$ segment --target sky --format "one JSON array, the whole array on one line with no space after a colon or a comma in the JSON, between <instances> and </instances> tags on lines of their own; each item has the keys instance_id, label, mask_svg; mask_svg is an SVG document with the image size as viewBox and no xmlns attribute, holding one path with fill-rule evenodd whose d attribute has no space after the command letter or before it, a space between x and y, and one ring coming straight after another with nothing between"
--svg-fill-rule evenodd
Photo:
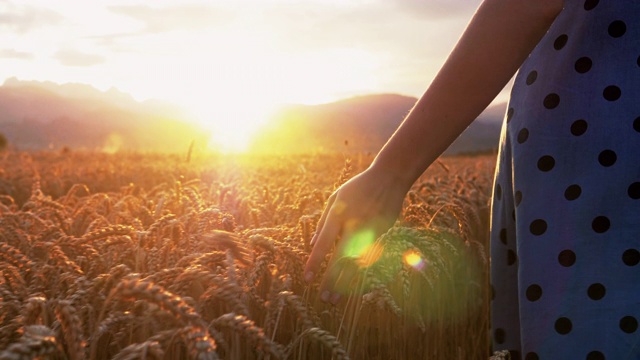
<instances>
[{"instance_id":1,"label":"sky","mask_svg":"<svg viewBox=\"0 0 640 360\"><path fill-rule=\"evenodd\" d=\"M276 105L290 103L317 104L357 95L376 93L396 93L418 97L424 92L453 47L479 4L480 0L219 0L197 1L170 0L140 1L0 0L0 82L11 77L27 80L88 83L104 91L112 87L131 94L140 101L152 98L171 101L189 108L203 121L222 126L257 121Z\"/></svg>"}]
</instances>

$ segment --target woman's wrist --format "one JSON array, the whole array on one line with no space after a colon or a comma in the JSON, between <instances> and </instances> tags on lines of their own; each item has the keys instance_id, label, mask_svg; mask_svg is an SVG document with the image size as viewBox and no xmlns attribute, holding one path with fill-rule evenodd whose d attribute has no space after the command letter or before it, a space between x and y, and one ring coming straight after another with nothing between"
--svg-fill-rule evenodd
<instances>
[{"instance_id":1,"label":"woman's wrist","mask_svg":"<svg viewBox=\"0 0 640 360\"><path fill-rule=\"evenodd\" d=\"M400 189L407 193L421 173L415 176L416 171L411 169L411 166L397 162L392 162L382 161L376 158L366 171L368 173L385 186L394 187Z\"/></svg>"}]
</instances>

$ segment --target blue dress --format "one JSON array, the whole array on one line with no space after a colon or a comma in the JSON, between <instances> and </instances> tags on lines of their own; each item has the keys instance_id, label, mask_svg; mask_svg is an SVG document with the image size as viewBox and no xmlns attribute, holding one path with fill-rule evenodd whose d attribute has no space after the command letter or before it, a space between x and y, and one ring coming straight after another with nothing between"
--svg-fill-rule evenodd
<instances>
[{"instance_id":1,"label":"blue dress","mask_svg":"<svg viewBox=\"0 0 640 360\"><path fill-rule=\"evenodd\" d=\"M493 195L491 245L492 337L494 350L510 350L516 359L640 359L640 154L640 0L565 0L565 7L544 37L521 67L516 77L503 128Z\"/></svg>"}]
</instances>

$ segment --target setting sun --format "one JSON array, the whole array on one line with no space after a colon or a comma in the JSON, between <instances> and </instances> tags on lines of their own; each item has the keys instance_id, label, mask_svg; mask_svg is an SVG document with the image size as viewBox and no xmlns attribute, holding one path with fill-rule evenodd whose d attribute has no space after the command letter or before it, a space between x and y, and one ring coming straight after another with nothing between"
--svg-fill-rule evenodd
<instances>
[{"instance_id":1,"label":"setting sun","mask_svg":"<svg viewBox=\"0 0 640 360\"><path fill-rule=\"evenodd\" d=\"M365 88L375 86L375 79L370 75L376 66L373 56L362 51L345 49L316 54L280 54L265 48L247 46L249 38L240 32L227 37L229 42L223 50L214 47L204 50L194 59L187 59L180 78L174 83L155 84L175 89L168 97L184 106L194 114L196 121L211 131L212 140L211 147L224 152L235 152L247 150L253 136L279 106L289 103L299 103L314 104L336 100L339 96L331 94L334 87L353 89L342 96L350 96ZM179 91L185 88L189 91Z\"/></svg>"}]
</instances>

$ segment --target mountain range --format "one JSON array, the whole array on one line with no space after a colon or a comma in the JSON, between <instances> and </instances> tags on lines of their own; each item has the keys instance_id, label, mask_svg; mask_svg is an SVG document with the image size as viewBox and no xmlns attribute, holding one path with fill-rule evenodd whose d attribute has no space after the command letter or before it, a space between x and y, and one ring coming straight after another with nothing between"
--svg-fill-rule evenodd
<instances>
[{"instance_id":1,"label":"mountain range","mask_svg":"<svg viewBox=\"0 0 640 360\"><path fill-rule=\"evenodd\" d=\"M129 95L114 88L102 92L89 85L72 83L58 84L50 82L22 81L11 77L0 88L0 133L4 134L14 148L26 150L63 147L110 151L120 150L185 152L191 142L202 145L208 143L207 132L190 120L189 110L168 103L154 100L139 102ZM268 153L339 152L363 151L375 153L380 149L416 102L416 98L394 94L377 94L360 96L320 105L288 105L277 111L257 134L251 146L251 150ZM505 103L488 107L446 152L451 154L494 150L497 146Z\"/></svg>"},{"instance_id":2,"label":"mountain range","mask_svg":"<svg viewBox=\"0 0 640 360\"><path fill-rule=\"evenodd\" d=\"M49 82L23 81L11 77L0 88L0 131L16 149L35 149L68 147L74 149L82 149L115 151L121 149L133 150L178 152L185 151L192 140L207 141L202 130L192 122L183 121L188 117L186 110L163 102L155 101L138 102L133 97L114 88L103 92L85 84L68 83L61 85Z\"/></svg>"},{"instance_id":3,"label":"mountain range","mask_svg":"<svg viewBox=\"0 0 640 360\"><path fill-rule=\"evenodd\" d=\"M418 99L396 94L378 94L359 96L321 105L294 105L282 108L259 134L253 143L253 148L258 151L269 151L279 153L319 151L330 150L368 152L375 153L380 150L414 105ZM444 153L449 154L472 153L494 151L498 145L502 121L506 108L506 103L500 103L488 107L460 136Z\"/></svg>"}]
</instances>

